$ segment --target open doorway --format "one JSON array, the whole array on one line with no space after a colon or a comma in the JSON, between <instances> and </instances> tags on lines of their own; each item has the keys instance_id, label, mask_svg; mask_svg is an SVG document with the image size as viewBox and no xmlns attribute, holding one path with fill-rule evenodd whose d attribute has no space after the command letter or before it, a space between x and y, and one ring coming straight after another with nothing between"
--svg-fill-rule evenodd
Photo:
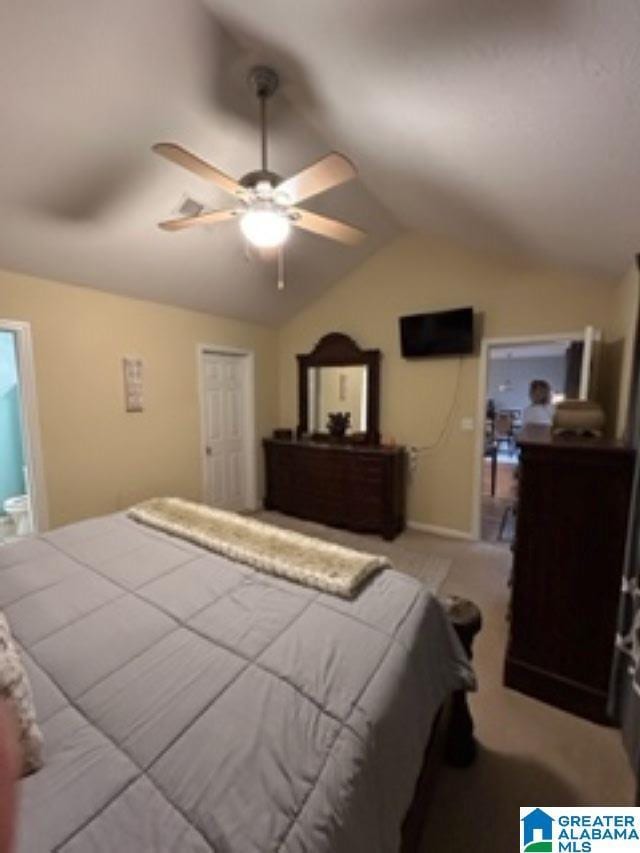
<instances>
[{"instance_id":1,"label":"open doorway","mask_svg":"<svg viewBox=\"0 0 640 853\"><path fill-rule=\"evenodd\" d=\"M47 515L42 470L30 334L28 324L0 320L0 545L47 528Z\"/></svg>"},{"instance_id":2,"label":"open doorway","mask_svg":"<svg viewBox=\"0 0 640 853\"><path fill-rule=\"evenodd\" d=\"M474 531L479 539L509 548L514 538L517 509L518 435L527 423L552 422L554 405L563 400L587 397L591 370L593 329L583 333L521 339L488 340L483 343L481 386L481 443L478 449L480 470Z\"/></svg>"}]
</instances>

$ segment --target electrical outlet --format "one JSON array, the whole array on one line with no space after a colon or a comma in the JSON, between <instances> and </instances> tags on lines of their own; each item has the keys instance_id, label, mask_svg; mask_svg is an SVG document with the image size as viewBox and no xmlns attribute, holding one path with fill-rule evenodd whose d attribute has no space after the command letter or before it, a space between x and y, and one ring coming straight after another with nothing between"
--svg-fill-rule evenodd
<instances>
[{"instance_id":1,"label":"electrical outlet","mask_svg":"<svg viewBox=\"0 0 640 853\"><path fill-rule=\"evenodd\" d=\"M461 430L466 431L474 431L474 419L471 417L463 417L460 422Z\"/></svg>"}]
</instances>

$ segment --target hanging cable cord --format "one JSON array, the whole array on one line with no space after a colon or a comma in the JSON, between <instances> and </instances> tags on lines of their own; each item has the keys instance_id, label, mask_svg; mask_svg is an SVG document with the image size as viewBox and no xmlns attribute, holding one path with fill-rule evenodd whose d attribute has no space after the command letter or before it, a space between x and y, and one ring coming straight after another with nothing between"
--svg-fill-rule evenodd
<instances>
[{"instance_id":1,"label":"hanging cable cord","mask_svg":"<svg viewBox=\"0 0 640 853\"><path fill-rule=\"evenodd\" d=\"M414 453L424 453L436 450L438 448L449 433L453 422L453 417L457 407L458 399L461 382L463 358L459 357L458 361L456 379L453 393L451 403L444 421L443 426L438 436L434 442L428 445L418 446L412 446L411 449Z\"/></svg>"}]
</instances>

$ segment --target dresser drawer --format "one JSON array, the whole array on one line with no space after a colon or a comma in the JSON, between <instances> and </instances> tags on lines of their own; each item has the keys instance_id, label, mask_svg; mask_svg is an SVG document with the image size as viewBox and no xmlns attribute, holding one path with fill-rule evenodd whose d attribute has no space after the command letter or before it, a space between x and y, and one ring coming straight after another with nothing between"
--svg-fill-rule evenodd
<instances>
[{"instance_id":1,"label":"dresser drawer","mask_svg":"<svg viewBox=\"0 0 640 853\"><path fill-rule=\"evenodd\" d=\"M331 525L361 531L378 532L391 539L404 528L404 448L386 449L358 448L348 445L331 445L265 440L267 484L265 506Z\"/></svg>"}]
</instances>

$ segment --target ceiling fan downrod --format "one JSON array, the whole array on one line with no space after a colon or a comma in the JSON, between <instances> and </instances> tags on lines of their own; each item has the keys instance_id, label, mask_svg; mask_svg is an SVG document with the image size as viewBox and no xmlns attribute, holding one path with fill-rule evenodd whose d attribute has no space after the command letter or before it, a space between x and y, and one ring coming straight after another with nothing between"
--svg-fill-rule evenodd
<instances>
[{"instance_id":1,"label":"ceiling fan downrod","mask_svg":"<svg viewBox=\"0 0 640 853\"><path fill-rule=\"evenodd\" d=\"M255 66L249 73L248 79L249 83L254 89L259 102L260 116L261 140L261 170L266 173L268 169L267 142L267 101L277 90L279 86L279 76L275 70L267 66Z\"/></svg>"}]
</instances>

